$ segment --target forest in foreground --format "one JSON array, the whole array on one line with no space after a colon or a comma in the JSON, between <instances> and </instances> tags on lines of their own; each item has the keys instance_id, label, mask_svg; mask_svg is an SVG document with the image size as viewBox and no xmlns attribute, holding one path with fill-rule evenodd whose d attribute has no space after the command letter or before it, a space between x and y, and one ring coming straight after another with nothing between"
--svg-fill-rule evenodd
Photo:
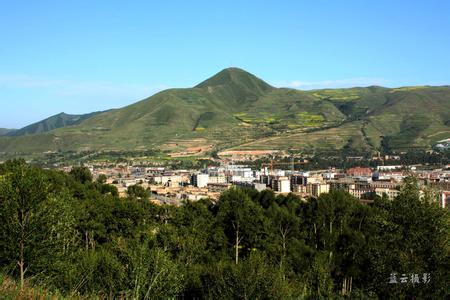
<instances>
[{"instance_id":1,"label":"forest in foreground","mask_svg":"<svg viewBox=\"0 0 450 300\"><path fill-rule=\"evenodd\" d=\"M75 167L70 174L33 167L20 159L0 164L0 296L5 299L51 297L74 299L294 299L346 298L369 299L442 299L449 295L450 261L450 212L438 207L432 190L421 194L415 177L407 178L398 197L392 201L380 197L370 206L360 204L357 199L340 190L303 201L291 194L284 196L267 191L232 189L223 193L217 203L206 199L196 202L187 202L180 206L158 206L151 203L147 191L139 186L129 187L127 198L119 198L116 187L105 184L105 178L101 177L94 181L87 168Z\"/></svg>"}]
</instances>

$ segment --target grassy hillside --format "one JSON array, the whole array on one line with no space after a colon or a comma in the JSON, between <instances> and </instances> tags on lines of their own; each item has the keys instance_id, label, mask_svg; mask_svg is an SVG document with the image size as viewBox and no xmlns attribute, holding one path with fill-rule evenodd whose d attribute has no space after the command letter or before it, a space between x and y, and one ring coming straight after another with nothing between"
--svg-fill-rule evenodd
<instances>
[{"instance_id":1,"label":"grassy hillside","mask_svg":"<svg viewBox=\"0 0 450 300\"><path fill-rule=\"evenodd\" d=\"M44 122L48 126L39 125L42 130L60 127L43 133L18 137L0 137L0 152L17 152L26 153L61 150L137 150L156 148L171 152L182 152L194 147L212 150L233 149L300 149L311 151L324 148L338 150L344 147L357 150L399 149L428 146L437 140L450 136L450 87L414 87L394 89L379 87L302 91L273 87L248 72L235 68L228 68L192 88L167 90L129 106L77 120L78 124L71 124L68 118L50 118L53 122Z\"/></svg>"},{"instance_id":2,"label":"grassy hillside","mask_svg":"<svg viewBox=\"0 0 450 300\"><path fill-rule=\"evenodd\" d=\"M389 89L377 87L340 89L333 94L333 90L316 91L312 93L320 97L328 96L328 100L334 103L347 116L348 120L363 120L361 129L365 136L368 143L373 147L378 148L383 147L391 149L402 149L412 147L426 147L438 140L450 136L450 87L408 87Z\"/></svg>"},{"instance_id":3,"label":"grassy hillside","mask_svg":"<svg viewBox=\"0 0 450 300\"><path fill-rule=\"evenodd\" d=\"M373 128L376 133L371 136L378 134L383 136L383 140L387 147L394 149L414 146L421 147L425 147L442 138L448 138L450 135L450 87L425 87L408 90L398 89L391 89L386 95L387 100L385 104L369 114L367 118L368 126Z\"/></svg>"}]
</instances>

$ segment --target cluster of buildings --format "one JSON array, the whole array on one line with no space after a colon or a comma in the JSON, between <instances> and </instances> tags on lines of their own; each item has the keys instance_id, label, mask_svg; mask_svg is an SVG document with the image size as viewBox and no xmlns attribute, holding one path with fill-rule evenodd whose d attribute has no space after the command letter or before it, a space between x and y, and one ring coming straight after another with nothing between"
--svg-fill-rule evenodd
<instances>
[{"instance_id":1,"label":"cluster of buildings","mask_svg":"<svg viewBox=\"0 0 450 300\"><path fill-rule=\"evenodd\" d=\"M433 148L439 151L446 151L450 150L450 137L449 139L445 139L437 142L437 144L435 144Z\"/></svg>"},{"instance_id":2,"label":"cluster of buildings","mask_svg":"<svg viewBox=\"0 0 450 300\"><path fill-rule=\"evenodd\" d=\"M351 168L346 170L330 169L305 172L270 168L268 167L256 170L244 165L227 164L217 167L208 167L202 170L168 170L164 167L140 167L121 165L107 168L95 166L90 166L94 176L106 175L109 183L117 187L121 195L125 196L129 186L138 184L151 191L153 201L160 203L180 204L184 200L196 201L204 198L217 199L222 192L234 186L253 188L259 191L269 189L278 194L294 193L302 198L316 197L334 190L344 190L359 199L364 203L371 202L376 195L383 196L393 199L398 195L400 187L404 178L413 172L419 179L421 184L429 186L439 192L441 207L450 207L450 167L436 170L418 170L414 166L406 168L402 166L380 166L375 169L360 167Z\"/></svg>"}]
</instances>

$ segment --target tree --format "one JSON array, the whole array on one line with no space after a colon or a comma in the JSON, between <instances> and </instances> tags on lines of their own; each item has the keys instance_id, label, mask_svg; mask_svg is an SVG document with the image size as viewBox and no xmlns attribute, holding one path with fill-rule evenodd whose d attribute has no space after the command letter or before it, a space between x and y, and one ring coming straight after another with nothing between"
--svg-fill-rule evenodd
<instances>
[{"instance_id":1,"label":"tree","mask_svg":"<svg viewBox=\"0 0 450 300\"><path fill-rule=\"evenodd\" d=\"M79 167L73 167L69 174L77 181L83 184L90 182L92 182L93 177L90 171L87 167L83 166Z\"/></svg>"},{"instance_id":2,"label":"tree","mask_svg":"<svg viewBox=\"0 0 450 300\"><path fill-rule=\"evenodd\" d=\"M183 266L184 290L183 296L189 299L196 298L202 298L202 293L203 289L201 281L202 276L207 266L216 264L219 259L225 256L227 243L226 238L221 227L217 223L216 219L210 209L212 205L211 201L205 199L195 202L185 201L182 206L175 210L169 224L165 224L160 227L158 238L158 247L166 250L171 253L174 259L179 265Z\"/></svg>"},{"instance_id":3,"label":"tree","mask_svg":"<svg viewBox=\"0 0 450 300\"><path fill-rule=\"evenodd\" d=\"M448 250L449 212L438 207L437 203L425 194L421 193L418 179L411 177L406 177L399 194L394 200L376 199L370 211L370 220L365 226L367 247L364 251L366 254L363 262L359 264L361 288L369 292L374 293L380 298L412 299L419 298L444 298L448 292L446 280L449 276L449 254ZM430 272L432 279L428 284L411 284L410 279L411 274L422 274ZM402 284L390 284L389 276L394 273L400 278L404 273L408 278L408 283ZM364 263L366 272L362 272Z\"/></svg>"},{"instance_id":4,"label":"tree","mask_svg":"<svg viewBox=\"0 0 450 300\"><path fill-rule=\"evenodd\" d=\"M264 235L266 231L266 221L262 212L262 208L251 200L244 190L240 189L231 189L231 190L224 192L219 199L217 216L224 229L230 243L233 244L234 250L235 263L239 264L239 249L245 246L248 251L250 251L261 244Z\"/></svg>"},{"instance_id":5,"label":"tree","mask_svg":"<svg viewBox=\"0 0 450 300\"><path fill-rule=\"evenodd\" d=\"M51 259L57 257L59 253L67 251L72 241L70 236L72 232L74 219L67 204L68 199L61 195L54 195L49 193L49 183L40 169L21 163L9 165L4 176L0 180L0 216L2 220L0 224L1 246L2 251L0 257L1 265L14 263L19 267L20 286L23 287L26 273L31 270L37 273L39 269L46 268L46 264L52 264L45 259Z\"/></svg>"},{"instance_id":6,"label":"tree","mask_svg":"<svg viewBox=\"0 0 450 300\"><path fill-rule=\"evenodd\" d=\"M151 240L147 239L134 247L131 256L131 275L132 289L131 291L133 299L157 299L174 298L180 294L182 290L182 273L178 265L172 261L167 253L161 249L151 247Z\"/></svg>"},{"instance_id":7,"label":"tree","mask_svg":"<svg viewBox=\"0 0 450 300\"><path fill-rule=\"evenodd\" d=\"M408 177L401 188L399 196L381 210L385 218L384 227L376 233L378 244L377 249L379 253L374 263L380 268L380 273L386 277L380 283L375 285L378 293L382 298L386 296L399 298L426 297L432 296L436 298L443 298L448 291L446 281L449 276L450 262L448 249L449 217L449 212L440 208L436 202L426 194L421 194L418 180L413 177ZM398 287L388 284L386 278L393 272L401 274L417 274L430 273L432 277L431 283L420 286L414 285L402 285Z\"/></svg>"},{"instance_id":8,"label":"tree","mask_svg":"<svg viewBox=\"0 0 450 300\"><path fill-rule=\"evenodd\" d=\"M290 243L292 239L298 239L303 237L300 231L300 219L297 217L296 212L300 199L293 199L289 198L289 200L284 199L285 197L281 196L283 199L278 198L279 202L284 201L281 205L274 203L268 208L266 213L270 221L272 233L270 244L271 248L273 248L273 255L278 256L280 261L280 268L286 267L282 264L284 264L287 258Z\"/></svg>"},{"instance_id":9,"label":"tree","mask_svg":"<svg viewBox=\"0 0 450 300\"><path fill-rule=\"evenodd\" d=\"M107 180L107 176L103 174L100 174L97 179L97 183L101 184L105 184Z\"/></svg>"},{"instance_id":10,"label":"tree","mask_svg":"<svg viewBox=\"0 0 450 300\"><path fill-rule=\"evenodd\" d=\"M205 298L212 299L289 299L299 297L289 281L284 280L280 271L263 252L252 252L248 257L244 259L237 265L228 261L221 261L215 265L208 266L202 277L205 288L204 293Z\"/></svg>"},{"instance_id":11,"label":"tree","mask_svg":"<svg viewBox=\"0 0 450 300\"><path fill-rule=\"evenodd\" d=\"M127 188L127 193L130 198L134 198L144 200L148 200L149 196L149 192L139 185L132 185Z\"/></svg>"},{"instance_id":12,"label":"tree","mask_svg":"<svg viewBox=\"0 0 450 300\"><path fill-rule=\"evenodd\" d=\"M100 187L100 192L103 194L109 194L113 196L114 197L119 197L119 193L117 187L113 186L114 185L105 184L101 184Z\"/></svg>"}]
</instances>

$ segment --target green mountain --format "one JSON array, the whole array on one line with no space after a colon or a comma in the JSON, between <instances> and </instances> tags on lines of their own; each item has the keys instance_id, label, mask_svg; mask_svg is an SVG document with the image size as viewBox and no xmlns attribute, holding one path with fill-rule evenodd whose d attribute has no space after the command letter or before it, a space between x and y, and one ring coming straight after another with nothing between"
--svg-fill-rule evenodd
<instances>
[{"instance_id":1,"label":"green mountain","mask_svg":"<svg viewBox=\"0 0 450 300\"><path fill-rule=\"evenodd\" d=\"M166 90L141 101L123 108L109 111L73 121L63 121L53 117L47 126L39 125L40 130L29 131L23 136L0 137L0 152L12 152L35 153L51 150L138 150L155 148L170 152L189 152L191 147L206 150L275 150L298 149L304 151L314 151L318 149L338 150L344 148L358 150L401 149L408 147L428 147L435 141L450 136L450 87L412 87L393 89L378 87L305 91L273 87L246 71L236 68L230 68L222 71L192 88Z\"/></svg>"},{"instance_id":2,"label":"green mountain","mask_svg":"<svg viewBox=\"0 0 450 300\"><path fill-rule=\"evenodd\" d=\"M9 136L18 136L44 133L56 129L79 124L84 121L102 112L96 112L80 115L73 115L62 112L62 113L55 115L17 130L12 131L6 134Z\"/></svg>"},{"instance_id":3,"label":"green mountain","mask_svg":"<svg viewBox=\"0 0 450 300\"><path fill-rule=\"evenodd\" d=\"M426 147L433 143L441 138L446 138L450 136L450 86L436 87L420 86L418 87L408 87L389 89L378 87L360 88L329 91L317 91L313 94L324 97L327 93L333 95L327 99L333 102L350 119L361 123L361 130L369 146L377 148L382 147L392 149L400 149L414 147Z\"/></svg>"},{"instance_id":4,"label":"green mountain","mask_svg":"<svg viewBox=\"0 0 450 300\"><path fill-rule=\"evenodd\" d=\"M9 134L15 131L15 129L0 128L0 136L8 135Z\"/></svg>"}]
</instances>

